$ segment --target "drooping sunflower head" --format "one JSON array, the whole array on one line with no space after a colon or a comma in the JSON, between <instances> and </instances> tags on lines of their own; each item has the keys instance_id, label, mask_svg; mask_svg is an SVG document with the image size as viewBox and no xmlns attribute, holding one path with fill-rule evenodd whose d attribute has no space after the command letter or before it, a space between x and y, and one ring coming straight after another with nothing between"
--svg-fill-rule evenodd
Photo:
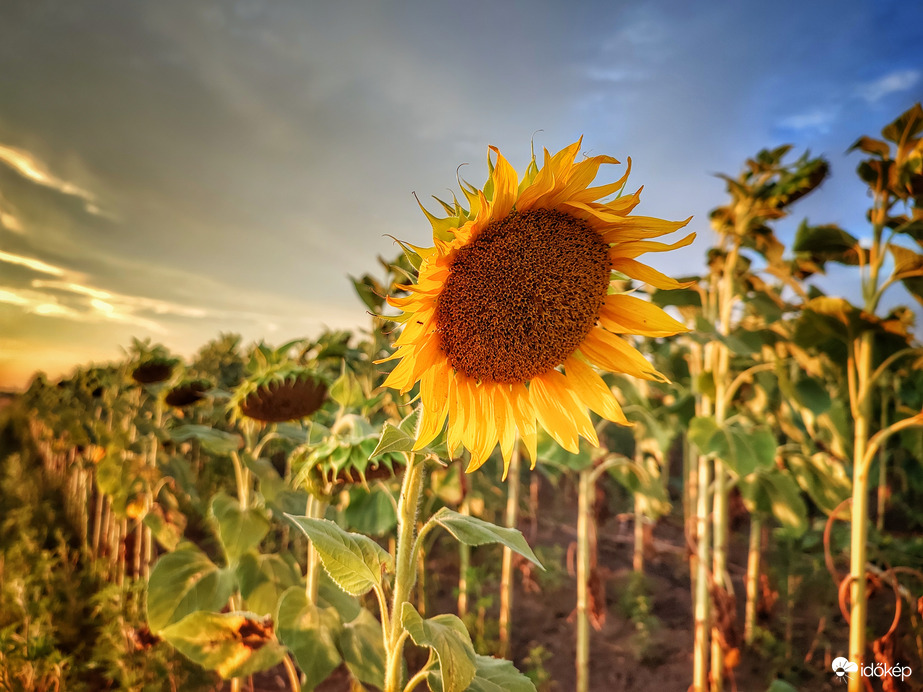
<instances>
[{"instance_id":1,"label":"drooping sunflower head","mask_svg":"<svg viewBox=\"0 0 923 692\"><path fill-rule=\"evenodd\" d=\"M461 184L469 209L457 202L441 204L449 216L440 219L423 209L434 228L434 248L412 248L419 260L416 284L401 287L410 295L388 301L404 313L395 319L404 326L391 359L400 360L384 384L405 393L420 381L422 411L416 447L423 448L436 437L448 420L447 440L450 451L465 447L471 452L470 472L482 465L499 441L506 468L518 433L535 464L536 428L540 424L562 447L576 453L580 435L597 445L598 440L586 407L613 422L628 423L615 398L594 367L652 380L664 379L622 335L669 336L685 330L684 326L646 300L611 290L613 279L630 278L665 290L682 285L636 259L644 253L671 250L692 243L693 233L670 245L649 240L680 229L689 222L628 215L640 201L639 192L620 196L629 172L613 183L590 187L601 165L619 163L606 155L576 161L580 140L552 156L546 149L541 168L534 157L522 179L494 146L495 162L488 155L489 177L482 190Z\"/></svg>"},{"instance_id":2,"label":"drooping sunflower head","mask_svg":"<svg viewBox=\"0 0 923 692\"><path fill-rule=\"evenodd\" d=\"M327 387L323 381L307 372L291 373L285 376L270 378L264 383L244 388L249 390L243 396L235 397L234 401L242 415L250 419L262 422L283 422L299 420L308 417L320 409L326 399Z\"/></svg>"},{"instance_id":3,"label":"drooping sunflower head","mask_svg":"<svg viewBox=\"0 0 923 692\"><path fill-rule=\"evenodd\" d=\"M167 381L172 377L175 366L179 363L178 359L166 357L156 356L147 359L139 363L131 372L131 376L134 381L140 384L155 384Z\"/></svg>"},{"instance_id":4,"label":"drooping sunflower head","mask_svg":"<svg viewBox=\"0 0 923 692\"><path fill-rule=\"evenodd\" d=\"M194 405L206 398L206 393L213 387L209 381L202 379L183 381L171 389L166 395L164 400L166 404L178 408L183 408Z\"/></svg>"}]
</instances>

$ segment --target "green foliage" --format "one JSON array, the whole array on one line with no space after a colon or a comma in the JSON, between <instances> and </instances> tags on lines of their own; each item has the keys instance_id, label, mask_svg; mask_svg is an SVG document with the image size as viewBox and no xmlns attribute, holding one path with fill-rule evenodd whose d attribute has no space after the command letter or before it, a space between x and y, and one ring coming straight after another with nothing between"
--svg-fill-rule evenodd
<instances>
[{"instance_id":1,"label":"green foliage","mask_svg":"<svg viewBox=\"0 0 923 692\"><path fill-rule=\"evenodd\" d=\"M375 587L381 587L383 570L392 571L394 567L393 557L371 539L363 535L347 532L329 520L287 515L289 519L308 536L317 551L330 578L347 593L356 596L363 595Z\"/></svg>"}]
</instances>

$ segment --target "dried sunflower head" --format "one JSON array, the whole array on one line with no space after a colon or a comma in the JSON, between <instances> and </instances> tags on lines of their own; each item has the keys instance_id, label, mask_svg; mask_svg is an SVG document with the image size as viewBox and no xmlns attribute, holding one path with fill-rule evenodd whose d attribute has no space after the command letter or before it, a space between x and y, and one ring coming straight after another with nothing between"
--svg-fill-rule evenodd
<instances>
[{"instance_id":1,"label":"dried sunflower head","mask_svg":"<svg viewBox=\"0 0 923 692\"><path fill-rule=\"evenodd\" d=\"M133 369L131 376L134 381L140 384L154 384L166 381L173 375L174 367L179 363L177 359L157 356L147 359L143 361Z\"/></svg>"},{"instance_id":2,"label":"dried sunflower head","mask_svg":"<svg viewBox=\"0 0 923 692\"><path fill-rule=\"evenodd\" d=\"M165 403L173 407L182 408L193 405L204 399L207 393L212 387L211 382L200 379L196 380L185 381L174 387L169 391L165 397Z\"/></svg>"},{"instance_id":3,"label":"dried sunflower head","mask_svg":"<svg viewBox=\"0 0 923 692\"><path fill-rule=\"evenodd\" d=\"M298 375L293 375L281 380L275 380L260 386L250 393L240 402L239 407L242 414L251 419L263 422L284 422L298 420L310 416L322 406L326 398L327 388L325 382L305 373Z\"/></svg>"}]
</instances>

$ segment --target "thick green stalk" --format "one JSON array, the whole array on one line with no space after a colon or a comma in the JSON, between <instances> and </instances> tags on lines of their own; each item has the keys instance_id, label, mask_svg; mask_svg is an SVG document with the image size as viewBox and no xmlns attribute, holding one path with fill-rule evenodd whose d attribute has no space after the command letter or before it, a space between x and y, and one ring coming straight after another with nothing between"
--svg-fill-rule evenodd
<instances>
[{"instance_id":1,"label":"thick green stalk","mask_svg":"<svg viewBox=\"0 0 923 692\"><path fill-rule=\"evenodd\" d=\"M865 332L856 344L857 352L855 361L858 390L864 394L855 408L854 441L854 466L851 523L850 556L850 617L849 660L863 666L866 644L867 601L866 582L868 495L869 468L863 462L870 432L871 398L868 393L869 378L871 371L872 343L872 332ZM849 692L862 692L861 676L853 676L849 684Z\"/></svg>"},{"instance_id":2,"label":"thick green stalk","mask_svg":"<svg viewBox=\"0 0 923 692\"><path fill-rule=\"evenodd\" d=\"M696 524L696 557L694 626L693 692L706 692L708 684L708 666L710 603L709 584L710 528L708 519L710 512L709 502L710 498L711 467L710 460L701 454L698 458L698 478Z\"/></svg>"},{"instance_id":3,"label":"thick green stalk","mask_svg":"<svg viewBox=\"0 0 923 692\"><path fill-rule=\"evenodd\" d=\"M322 562L310 539L308 539L306 562L306 595L309 602L313 604L317 603L319 590L320 572ZM306 504L306 516L312 518L323 518L326 511L326 503L310 494Z\"/></svg>"},{"instance_id":4,"label":"thick green stalk","mask_svg":"<svg viewBox=\"0 0 923 692\"><path fill-rule=\"evenodd\" d=\"M590 527L593 499L592 469L584 469L579 474L578 497L577 584L577 601L576 692L589 692L589 632L588 603L588 584L590 573Z\"/></svg>"},{"instance_id":5,"label":"thick green stalk","mask_svg":"<svg viewBox=\"0 0 923 692\"><path fill-rule=\"evenodd\" d=\"M504 546L502 556L502 563L500 597L499 630L499 643L498 656L502 658L509 658L511 653L511 619L514 595L513 586L513 551ZM505 526L516 529L518 523L519 509L520 477L520 453L518 442L514 447L511 457L507 478L507 485L508 491L505 518Z\"/></svg>"},{"instance_id":6,"label":"thick green stalk","mask_svg":"<svg viewBox=\"0 0 923 692\"><path fill-rule=\"evenodd\" d=\"M457 607L459 616L463 621L468 611L468 599L469 595L468 578L468 574L470 567L471 551L471 547L465 543L459 542L459 570ZM459 513L466 516L470 514L470 507L467 496L459 506Z\"/></svg>"},{"instance_id":7,"label":"thick green stalk","mask_svg":"<svg viewBox=\"0 0 923 692\"><path fill-rule=\"evenodd\" d=\"M746 589L745 622L744 635L746 644L751 647L755 637L761 555L761 542L762 522L760 516L755 513L750 516L750 533L747 566Z\"/></svg>"},{"instance_id":8,"label":"thick green stalk","mask_svg":"<svg viewBox=\"0 0 923 692\"><path fill-rule=\"evenodd\" d=\"M416 578L416 563L413 548L415 544L416 517L423 484L424 471L423 462L415 459L413 454L408 454L398 508L398 533L396 549L394 592L391 611L388 653L384 692L402 692L402 676L403 644L406 637L401 621L401 613L404 603L409 602L409 596Z\"/></svg>"}]
</instances>

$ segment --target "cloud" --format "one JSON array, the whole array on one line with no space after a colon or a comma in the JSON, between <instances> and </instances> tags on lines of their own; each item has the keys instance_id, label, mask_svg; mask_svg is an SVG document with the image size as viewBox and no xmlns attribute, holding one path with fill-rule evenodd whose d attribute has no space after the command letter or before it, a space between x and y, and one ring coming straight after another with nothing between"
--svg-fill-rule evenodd
<instances>
[{"instance_id":1,"label":"cloud","mask_svg":"<svg viewBox=\"0 0 923 692\"><path fill-rule=\"evenodd\" d=\"M787 130L804 131L812 131L824 134L829 132L839 113L839 109L835 107L830 107L826 108L816 108L789 116L783 119L779 123L779 127Z\"/></svg>"},{"instance_id":2,"label":"cloud","mask_svg":"<svg viewBox=\"0 0 923 692\"><path fill-rule=\"evenodd\" d=\"M99 216L109 215L98 206L96 196L84 189L51 173L45 165L29 152L6 145L0 144L0 162L4 163L23 177L35 183L66 195L76 197L83 200L87 212Z\"/></svg>"},{"instance_id":3,"label":"cloud","mask_svg":"<svg viewBox=\"0 0 923 692\"><path fill-rule=\"evenodd\" d=\"M921 76L921 70L905 69L891 72L875 80L861 84L856 89L857 95L870 103L876 103L888 95L909 90L918 82Z\"/></svg>"},{"instance_id":4,"label":"cloud","mask_svg":"<svg viewBox=\"0 0 923 692\"><path fill-rule=\"evenodd\" d=\"M36 259L10 253L0 251L0 262L22 266L37 272L54 276L62 277L67 273L64 269Z\"/></svg>"}]
</instances>

